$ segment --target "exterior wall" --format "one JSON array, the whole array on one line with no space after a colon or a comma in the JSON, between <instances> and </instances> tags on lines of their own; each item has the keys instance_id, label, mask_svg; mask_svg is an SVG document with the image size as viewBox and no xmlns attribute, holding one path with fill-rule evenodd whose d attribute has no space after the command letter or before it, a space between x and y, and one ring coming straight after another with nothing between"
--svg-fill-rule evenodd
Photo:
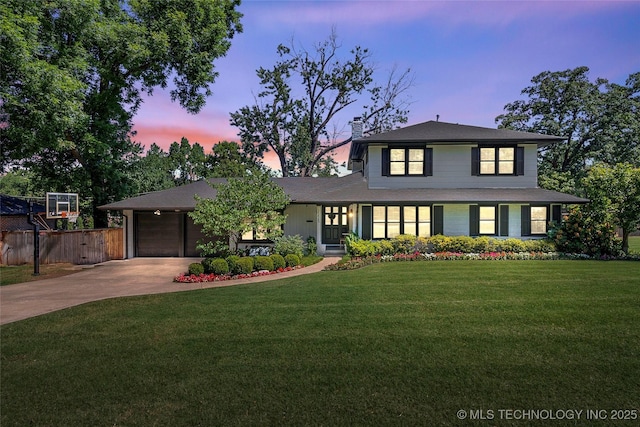
<instances>
[{"instance_id":1,"label":"exterior wall","mask_svg":"<svg viewBox=\"0 0 640 427\"><path fill-rule=\"evenodd\" d=\"M446 205L443 205L443 213L444 235L451 236L469 235L469 205L465 204L450 204Z\"/></svg>"},{"instance_id":2,"label":"exterior wall","mask_svg":"<svg viewBox=\"0 0 640 427\"><path fill-rule=\"evenodd\" d=\"M124 258L133 258L135 255L135 251L134 246L135 242L134 235L133 219L134 217L133 210L123 210L123 232L124 236L123 240L124 248Z\"/></svg>"},{"instance_id":3,"label":"exterior wall","mask_svg":"<svg viewBox=\"0 0 640 427\"><path fill-rule=\"evenodd\" d=\"M535 144L525 144L525 163L524 176L471 176L471 148L478 144L470 144L468 145L434 145L429 147L433 148L433 176L423 177L390 177L382 176L382 152L383 146L369 146L368 161L366 168L366 174L370 188L487 188L535 188L537 184L537 148Z\"/></svg>"},{"instance_id":4,"label":"exterior wall","mask_svg":"<svg viewBox=\"0 0 640 427\"><path fill-rule=\"evenodd\" d=\"M284 228L284 235L300 235L304 241L310 236L314 236L318 242L319 240L318 227L318 207L315 205L300 205L292 204L287 207L285 211L287 218Z\"/></svg>"}]
</instances>

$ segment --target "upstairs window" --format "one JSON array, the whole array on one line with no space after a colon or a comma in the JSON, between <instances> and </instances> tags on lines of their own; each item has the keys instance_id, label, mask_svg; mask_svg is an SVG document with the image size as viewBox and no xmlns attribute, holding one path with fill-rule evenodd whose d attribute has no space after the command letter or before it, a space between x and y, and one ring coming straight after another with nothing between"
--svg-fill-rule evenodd
<instances>
[{"instance_id":1,"label":"upstairs window","mask_svg":"<svg viewBox=\"0 0 640 427\"><path fill-rule=\"evenodd\" d=\"M382 151L382 176L432 176L432 148L426 148L397 147L399 148L384 148Z\"/></svg>"},{"instance_id":2,"label":"upstairs window","mask_svg":"<svg viewBox=\"0 0 640 427\"><path fill-rule=\"evenodd\" d=\"M490 147L477 147L472 148L472 175L479 176L512 175L524 175L524 148L511 146L503 147L492 146Z\"/></svg>"}]
</instances>

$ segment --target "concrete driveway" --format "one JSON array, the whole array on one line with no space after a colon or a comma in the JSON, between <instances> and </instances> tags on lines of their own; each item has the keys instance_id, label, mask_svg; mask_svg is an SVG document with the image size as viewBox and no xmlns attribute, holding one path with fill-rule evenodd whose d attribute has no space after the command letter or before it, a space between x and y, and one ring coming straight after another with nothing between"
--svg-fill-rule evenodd
<instances>
[{"instance_id":1,"label":"concrete driveway","mask_svg":"<svg viewBox=\"0 0 640 427\"><path fill-rule=\"evenodd\" d=\"M309 267L273 275L219 282L186 284L172 282L175 276L188 270L188 265L193 262L199 262L201 258L136 258L127 260L109 261L64 277L54 278L0 287L0 325L28 318L97 300L120 297L185 291L213 287L229 286L273 280L321 271L327 265L337 262L340 258L325 258L319 263Z\"/></svg>"}]
</instances>

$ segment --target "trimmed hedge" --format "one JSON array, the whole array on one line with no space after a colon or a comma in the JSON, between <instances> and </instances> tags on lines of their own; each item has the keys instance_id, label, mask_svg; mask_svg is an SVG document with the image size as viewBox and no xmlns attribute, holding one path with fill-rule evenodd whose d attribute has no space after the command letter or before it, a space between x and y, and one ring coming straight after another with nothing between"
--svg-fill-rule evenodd
<instances>
[{"instance_id":1,"label":"trimmed hedge","mask_svg":"<svg viewBox=\"0 0 640 427\"><path fill-rule=\"evenodd\" d=\"M204 268L202 264L200 263L190 263L188 269L188 273L191 275L199 275L204 273Z\"/></svg>"},{"instance_id":2,"label":"trimmed hedge","mask_svg":"<svg viewBox=\"0 0 640 427\"><path fill-rule=\"evenodd\" d=\"M286 262L283 256L278 254L274 254L270 256L270 257L273 262L274 270L277 270L281 268L285 268L286 266Z\"/></svg>"},{"instance_id":3,"label":"trimmed hedge","mask_svg":"<svg viewBox=\"0 0 640 427\"><path fill-rule=\"evenodd\" d=\"M240 257L236 262L237 270L238 270L236 274L249 274L253 271L254 267L254 261L252 258L248 257Z\"/></svg>"},{"instance_id":4,"label":"trimmed hedge","mask_svg":"<svg viewBox=\"0 0 640 427\"><path fill-rule=\"evenodd\" d=\"M301 261L299 256L295 254L289 254L284 257L286 263L288 267L295 267L299 265L300 265Z\"/></svg>"},{"instance_id":5,"label":"trimmed hedge","mask_svg":"<svg viewBox=\"0 0 640 427\"><path fill-rule=\"evenodd\" d=\"M254 266L256 271L260 271L264 270L269 271L273 271L274 269L274 263L272 259L268 256L258 256L254 257Z\"/></svg>"},{"instance_id":6,"label":"trimmed hedge","mask_svg":"<svg viewBox=\"0 0 640 427\"><path fill-rule=\"evenodd\" d=\"M224 275L229 273L229 266L226 260L222 258L206 258L201 262L204 268L204 272L208 274Z\"/></svg>"}]
</instances>

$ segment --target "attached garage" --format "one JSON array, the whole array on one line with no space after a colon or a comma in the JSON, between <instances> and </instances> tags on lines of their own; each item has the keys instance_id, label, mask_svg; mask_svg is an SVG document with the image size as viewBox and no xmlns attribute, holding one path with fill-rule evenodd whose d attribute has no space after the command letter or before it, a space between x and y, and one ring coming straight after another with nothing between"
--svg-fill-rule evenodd
<instances>
[{"instance_id":1,"label":"attached garage","mask_svg":"<svg viewBox=\"0 0 640 427\"><path fill-rule=\"evenodd\" d=\"M134 236L135 256L142 257L197 257L201 256L196 248L198 241L204 238L199 225L194 224L193 220L185 213L165 212L134 212Z\"/></svg>"}]
</instances>

